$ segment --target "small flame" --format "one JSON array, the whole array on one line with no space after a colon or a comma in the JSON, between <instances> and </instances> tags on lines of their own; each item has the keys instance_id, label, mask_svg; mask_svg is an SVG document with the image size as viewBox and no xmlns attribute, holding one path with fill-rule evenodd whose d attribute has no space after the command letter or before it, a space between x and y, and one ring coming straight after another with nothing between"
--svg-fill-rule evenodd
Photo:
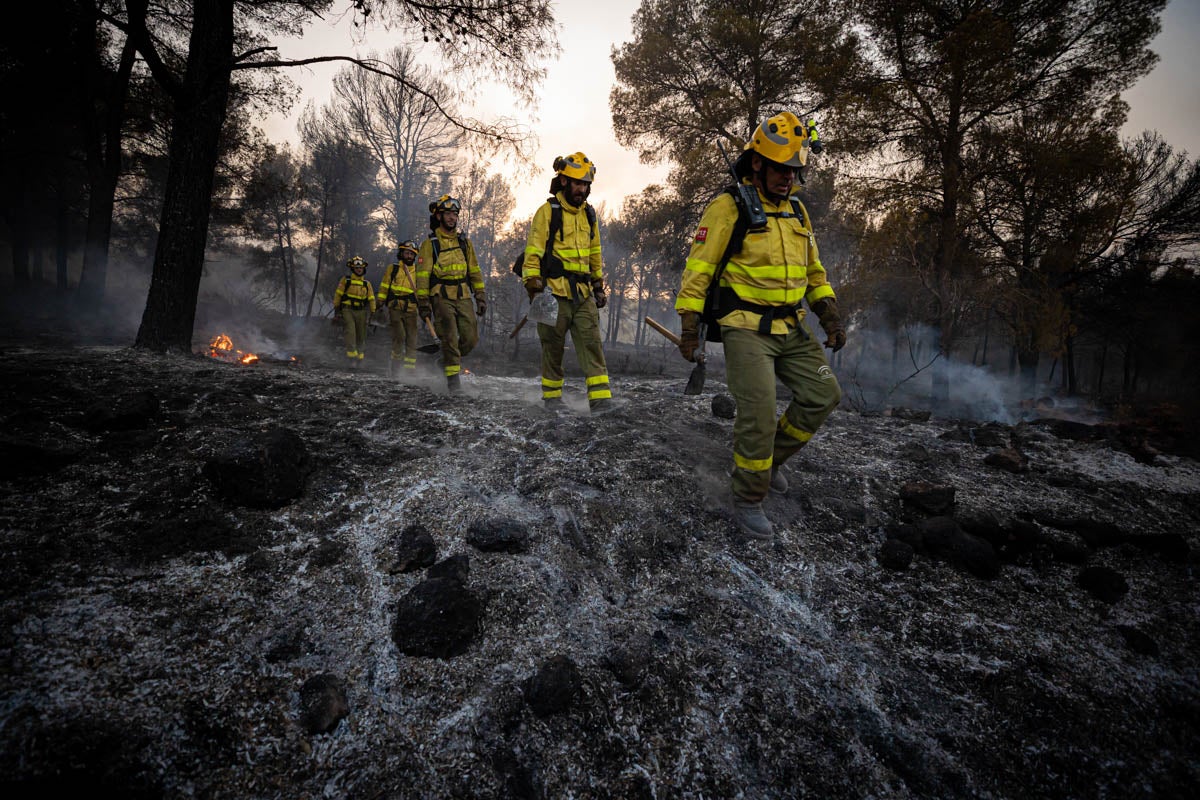
<instances>
[{"instance_id":1,"label":"small flame","mask_svg":"<svg viewBox=\"0 0 1200 800\"><path fill-rule=\"evenodd\" d=\"M232 360L242 364L252 364L259 361L259 357L252 353L247 353L233 348L232 339L227 335L222 333L215 336L210 342L210 356L222 360Z\"/></svg>"}]
</instances>

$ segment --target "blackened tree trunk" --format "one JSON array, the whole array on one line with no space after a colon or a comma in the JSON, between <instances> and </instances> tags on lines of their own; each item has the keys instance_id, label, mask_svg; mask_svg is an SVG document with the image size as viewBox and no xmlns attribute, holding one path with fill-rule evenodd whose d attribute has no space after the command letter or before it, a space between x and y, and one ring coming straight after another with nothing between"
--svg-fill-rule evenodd
<instances>
[{"instance_id":1,"label":"blackened tree trunk","mask_svg":"<svg viewBox=\"0 0 1200 800\"><path fill-rule=\"evenodd\" d=\"M64 294L68 289L68 256L70 229L69 220L70 208L64 197L60 192L56 208L55 237L55 279L57 291Z\"/></svg>"},{"instance_id":2,"label":"blackened tree trunk","mask_svg":"<svg viewBox=\"0 0 1200 800\"><path fill-rule=\"evenodd\" d=\"M313 284L308 301L305 317L311 317L316 294L318 289L325 246L325 239L327 220L327 206L323 205L319 239L317 249L317 258L315 272L313 279Z\"/></svg>"},{"instance_id":3,"label":"blackened tree trunk","mask_svg":"<svg viewBox=\"0 0 1200 800\"><path fill-rule=\"evenodd\" d=\"M1075 397L1078 393L1077 377L1075 363L1075 359L1074 336L1067 336L1065 343L1064 371L1063 375L1064 381L1064 387L1068 396Z\"/></svg>"},{"instance_id":4,"label":"blackened tree trunk","mask_svg":"<svg viewBox=\"0 0 1200 800\"><path fill-rule=\"evenodd\" d=\"M124 107L136 50L128 38L123 49L117 72L103 92L103 117L99 121L94 114L84 114L87 133L86 163L89 182L89 200L82 271L80 276L79 293L84 302L98 303L103 299L107 276L115 193L122 166L122 127L125 120ZM88 71L93 78L98 77L99 67L93 64Z\"/></svg>"},{"instance_id":5,"label":"blackened tree trunk","mask_svg":"<svg viewBox=\"0 0 1200 800\"><path fill-rule=\"evenodd\" d=\"M232 64L234 0L196 0L185 75L172 94L174 105L168 157L168 174L149 294L135 346L158 351L190 351L200 280L202 275L215 172L219 154L220 136L226 114Z\"/></svg>"},{"instance_id":6,"label":"blackened tree trunk","mask_svg":"<svg viewBox=\"0 0 1200 800\"><path fill-rule=\"evenodd\" d=\"M9 228L13 282L16 287L26 287L31 283L30 270L31 231L32 221L29 211L29 193L26 188L28 183L18 179L15 183L14 189L5 220Z\"/></svg>"}]
</instances>

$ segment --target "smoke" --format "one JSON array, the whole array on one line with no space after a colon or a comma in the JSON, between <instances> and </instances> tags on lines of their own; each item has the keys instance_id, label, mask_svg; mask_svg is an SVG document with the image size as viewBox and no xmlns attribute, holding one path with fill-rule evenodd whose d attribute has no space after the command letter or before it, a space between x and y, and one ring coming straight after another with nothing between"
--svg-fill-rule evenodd
<instances>
[{"instance_id":1,"label":"smoke","mask_svg":"<svg viewBox=\"0 0 1200 800\"><path fill-rule=\"evenodd\" d=\"M843 406L868 413L878 413L894 408L909 408L980 421L994 421L1009 424L1043 415L1047 406L1053 405L1054 388L1040 380L1032 389L1023 389L1020 375L1004 366L997 370L994 361L997 354L1007 361L1008 347L993 344L992 365L979 365L939 355L934 329L923 325L905 325L899 329L853 325L848 328L848 345L831 359L843 389ZM948 387L948 402L936 406L933 397L935 375L944 374ZM813 333L821 342L826 338L817 321L809 318ZM1056 416L1073 414L1070 403L1058 403Z\"/></svg>"},{"instance_id":2,"label":"smoke","mask_svg":"<svg viewBox=\"0 0 1200 800\"><path fill-rule=\"evenodd\" d=\"M193 333L194 349L204 349L215 335L224 333L232 339L234 348L259 355L281 357L291 355L304 349L307 333L325 318L307 319L285 315L282 294L282 286L263 279L261 271L256 270L242 258L227 256L206 262L200 286L196 317ZM302 309L306 308L311 285L311 276L303 275L296 291ZM314 313L319 313L323 306L318 302L314 307Z\"/></svg>"},{"instance_id":3,"label":"smoke","mask_svg":"<svg viewBox=\"0 0 1200 800\"><path fill-rule=\"evenodd\" d=\"M134 342L145 309L150 283L150 270L141 262L121 258L113 254L108 261L103 297L93 299L77 293L71 295L72 312L69 317L75 336L81 343L90 344L100 343L127 346Z\"/></svg>"}]
</instances>

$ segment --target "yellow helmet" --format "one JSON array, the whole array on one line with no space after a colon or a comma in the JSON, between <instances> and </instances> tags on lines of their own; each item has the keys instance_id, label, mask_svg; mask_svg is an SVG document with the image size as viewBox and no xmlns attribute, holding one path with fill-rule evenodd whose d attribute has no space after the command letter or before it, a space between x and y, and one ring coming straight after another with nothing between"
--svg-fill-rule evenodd
<instances>
[{"instance_id":1,"label":"yellow helmet","mask_svg":"<svg viewBox=\"0 0 1200 800\"><path fill-rule=\"evenodd\" d=\"M348 268L352 269L361 268L365 269L367 266L367 262L359 256L354 256L348 260L347 264Z\"/></svg>"},{"instance_id":2,"label":"yellow helmet","mask_svg":"<svg viewBox=\"0 0 1200 800\"><path fill-rule=\"evenodd\" d=\"M555 158L553 165L556 174L591 183L594 179L596 170L595 166L583 152L577 152L568 156Z\"/></svg>"},{"instance_id":3,"label":"yellow helmet","mask_svg":"<svg viewBox=\"0 0 1200 800\"><path fill-rule=\"evenodd\" d=\"M794 167L801 167L805 166L810 146L810 130L792 112L783 112L767 119L756 128L750 140L745 144L744 151L755 151L764 158L782 165Z\"/></svg>"},{"instance_id":4,"label":"yellow helmet","mask_svg":"<svg viewBox=\"0 0 1200 800\"><path fill-rule=\"evenodd\" d=\"M400 243L398 247L398 256L402 256L405 251L411 252L415 255L419 253L419 249L411 238L410 240L405 240Z\"/></svg>"},{"instance_id":5,"label":"yellow helmet","mask_svg":"<svg viewBox=\"0 0 1200 800\"><path fill-rule=\"evenodd\" d=\"M430 203L429 207L430 213L435 213L448 210L457 212L461 210L461 204L459 200L448 194L444 194L436 201Z\"/></svg>"}]
</instances>

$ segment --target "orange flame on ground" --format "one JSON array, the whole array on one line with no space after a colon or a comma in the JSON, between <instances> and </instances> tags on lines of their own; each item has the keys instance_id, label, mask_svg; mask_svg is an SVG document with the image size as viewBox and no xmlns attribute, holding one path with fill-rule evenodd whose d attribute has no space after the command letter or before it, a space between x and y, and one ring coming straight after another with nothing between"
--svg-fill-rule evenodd
<instances>
[{"instance_id":1,"label":"orange flame on ground","mask_svg":"<svg viewBox=\"0 0 1200 800\"><path fill-rule=\"evenodd\" d=\"M252 353L244 353L240 350L234 350L231 338L227 335L222 333L215 336L210 342L210 356L222 360L233 360L243 364L251 364L259 361L259 357Z\"/></svg>"}]
</instances>

